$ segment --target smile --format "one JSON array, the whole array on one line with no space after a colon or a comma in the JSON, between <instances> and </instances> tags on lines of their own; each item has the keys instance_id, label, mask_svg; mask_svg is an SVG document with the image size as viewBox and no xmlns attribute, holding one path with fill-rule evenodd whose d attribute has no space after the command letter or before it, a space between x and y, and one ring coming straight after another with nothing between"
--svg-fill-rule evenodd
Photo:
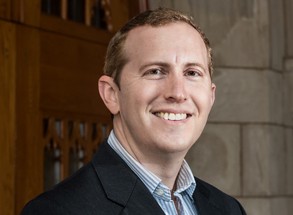
<instances>
[{"instance_id":1,"label":"smile","mask_svg":"<svg viewBox=\"0 0 293 215\"><path fill-rule=\"evenodd\" d=\"M189 115L185 113L169 113L159 112L155 112L157 113L153 113L157 116L163 119L168 120L174 121L185 120Z\"/></svg>"}]
</instances>

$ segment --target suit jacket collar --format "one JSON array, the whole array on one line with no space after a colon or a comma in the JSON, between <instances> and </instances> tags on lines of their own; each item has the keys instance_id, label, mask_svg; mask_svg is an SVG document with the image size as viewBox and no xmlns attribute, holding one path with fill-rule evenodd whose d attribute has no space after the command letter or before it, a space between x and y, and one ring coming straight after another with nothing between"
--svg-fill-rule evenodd
<instances>
[{"instance_id":1,"label":"suit jacket collar","mask_svg":"<svg viewBox=\"0 0 293 215\"><path fill-rule=\"evenodd\" d=\"M140 179L132 171L127 165L109 145L105 142L100 145L99 150L94 157L92 163L93 166L103 187L108 199L120 205L123 209L122 214L140 214L147 215L149 214L164 215L164 213L152 195ZM199 215L225 215L225 210L217 206L210 194L210 190L204 186L204 182L197 178L195 178L197 185L193 196L197 210Z\"/></svg>"},{"instance_id":2,"label":"suit jacket collar","mask_svg":"<svg viewBox=\"0 0 293 215\"><path fill-rule=\"evenodd\" d=\"M131 170L127 165L105 141L102 145L101 143L99 150L94 157L92 163L97 175L100 180L108 199L120 205L124 208L124 214L161 214L163 215L164 213L152 195L149 191L141 181Z\"/></svg>"},{"instance_id":3,"label":"suit jacket collar","mask_svg":"<svg viewBox=\"0 0 293 215\"><path fill-rule=\"evenodd\" d=\"M221 204L221 206L219 206L217 202L218 200L213 199L213 198L210 191L205 185L205 183L201 180L197 178L195 178L197 185L197 186L193 195L193 199L195 200L195 204L199 214L206 215L204 214L211 215L225 215L229 214L226 209L225 206L227 204Z\"/></svg>"}]
</instances>

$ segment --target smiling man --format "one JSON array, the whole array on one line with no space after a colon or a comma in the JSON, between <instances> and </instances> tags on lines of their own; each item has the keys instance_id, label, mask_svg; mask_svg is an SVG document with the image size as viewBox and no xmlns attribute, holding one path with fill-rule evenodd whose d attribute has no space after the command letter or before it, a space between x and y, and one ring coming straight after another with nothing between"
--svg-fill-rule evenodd
<instances>
[{"instance_id":1,"label":"smiling man","mask_svg":"<svg viewBox=\"0 0 293 215\"><path fill-rule=\"evenodd\" d=\"M208 64L208 56L207 49L199 33L191 25L181 22L174 22L156 28L148 25L137 27L130 31L124 43L122 54L126 58L126 62L120 73L119 88L110 75L101 77L99 83L101 96L108 108L114 116L114 134L125 150L143 166L162 179L163 183L172 189L186 153L199 137L205 125L214 100L215 86L211 81Z\"/></svg>"},{"instance_id":2,"label":"smiling man","mask_svg":"<svg viewBox=\"0 0 293 215\"><path fill-rule=\"evenodd\" d=\"M215 99L215 85L211 82L212 70L211 50L207 39L204 34L192 21L189 17L179 12L168 9L159 9L152 11L146 11L128 22L113 38L109 45L105 63L104 74L99 80L99 89L100 95L113 117L113 129L109 137L100 147L92 162L80 170L74 175L51 190L43 194L28 204L22 214L101 214L105 215L120 214L146 215L151 214L237 215L246 214L240 204L233 198L195 177L184 158L191 146L196 143L204 128Z\"/></svg>"}]
</instances>

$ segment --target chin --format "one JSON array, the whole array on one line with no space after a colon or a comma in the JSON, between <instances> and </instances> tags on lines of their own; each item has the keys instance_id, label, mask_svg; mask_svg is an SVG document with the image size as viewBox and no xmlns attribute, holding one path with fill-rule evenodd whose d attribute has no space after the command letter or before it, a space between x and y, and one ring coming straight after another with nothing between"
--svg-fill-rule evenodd
<instances>
[{"instance_id":1,"label":"chin","mask_svg":"<svg viewBox=\"0 0 293 215\"><path fill-rule=\"evenodd\" d=\"M171 153L182 152L186 152L190 149L189 148L195 143L190 141L180 139L178 140L174 139L170 139L169 141L165 139L160 145L161 150L167 152Z\"/></svg>"}]
</instances>

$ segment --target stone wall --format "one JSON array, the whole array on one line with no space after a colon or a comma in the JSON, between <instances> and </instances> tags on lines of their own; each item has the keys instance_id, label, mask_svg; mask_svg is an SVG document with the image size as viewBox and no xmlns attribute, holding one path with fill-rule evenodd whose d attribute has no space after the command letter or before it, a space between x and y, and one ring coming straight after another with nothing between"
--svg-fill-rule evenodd
<instances>
[{"instance_id":1,"label":"stone wall","mask_svg":"<svg viewBox=\"0 0 293 215\"><path fill-rule=\"evenodd\" d=\"M222 1L214 0L167 0L163 1L149 0L150 8L161 6L175 8L193 15L210 39L213 48L215 66L214 81L217 85L216 102L210 117L208 125L199 140L190 151L187 158L195 174L234 196L241 201L249 215L287 215L292 214L293 208L293 12L293 0L276 1L272 0L226 0Z\"/></svg>"}]
</instances>

